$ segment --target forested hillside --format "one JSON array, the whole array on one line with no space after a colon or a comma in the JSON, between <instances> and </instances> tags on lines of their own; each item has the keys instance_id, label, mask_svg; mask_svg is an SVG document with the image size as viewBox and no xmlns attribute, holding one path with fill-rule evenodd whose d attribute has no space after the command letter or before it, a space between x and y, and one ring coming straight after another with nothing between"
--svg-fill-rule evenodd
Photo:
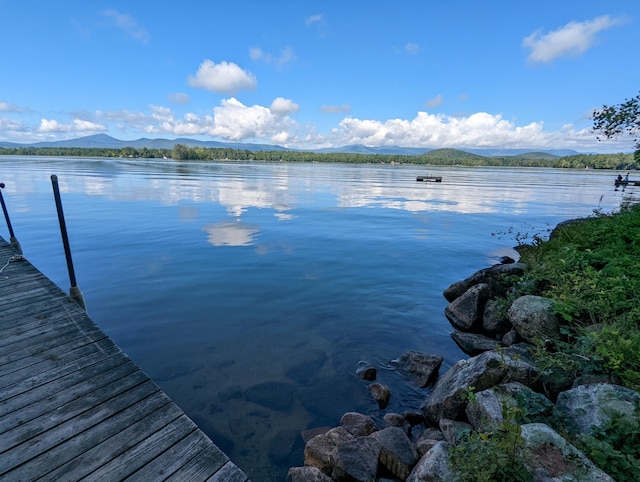
<instances>
[{"instance_id":1,"label":"forested hillside","mask_svg":"<svg viewBox=\"0 0 640 482\"><path fill-rule=\"evenodd\" d=\"M82 157L140 158L169 158L179 161L252 161L275 162L310 162L412 164L449 166L453 165L470 166L498 166L611 169L628 170L637 169L633 154L580 154L561 157L539 152L534 152L510 156L484 156L454 149L436 149L417 156L407 155L341 153L316 153L308 151L257 151L227 148L190 147L182 144L176 144L173 149L137 149L132 147L118 148L23 147L13 148L0 148L0 155L40 156Z\"/></svg>"}]
</instances>

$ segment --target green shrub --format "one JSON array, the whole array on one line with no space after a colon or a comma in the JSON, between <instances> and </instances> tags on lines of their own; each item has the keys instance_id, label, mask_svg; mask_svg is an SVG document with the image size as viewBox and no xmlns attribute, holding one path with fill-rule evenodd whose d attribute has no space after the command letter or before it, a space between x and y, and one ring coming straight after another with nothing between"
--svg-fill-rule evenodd
<instances>
[{"instance_id":1,"label":"green shrub","mask_svg":"<svg viewBox=\"0 0 640 482\"><path fill-rule=\"evenodd\" d=\"M512 407L503 407L503 419L498 425L496 429L489 433L472 431L456 445L449 450L449 465L461 478L465 482L529 482L533 480L533 475L526 469L527 453L524 447L525 440L521 435L521 427L516 421L519 409ZM467 393L472 404L474 397Z\"/></svg>"},{"instance_id":2,"label":"green shrub","mask_svg":"<svg viewBox=\"0 0 640 482\"><path fill-rule=\"evenodd\" d=\"M635 417L624 417L618 414L613 414L607 424L597 428L592 435L578 435L576 442L577 446L600 468L619 482L635 482L640 472L640 409L636 408Z\"/></svg>"},{"instance_id":3,"label":"green shrub","mask_svg":"<svg viewBox=\"0 0 640 482\"><path fill-rule=\"evenodd\" d=\"M542 365L552 363L568 372L601 373L634 390L640 390L640 208L635 206L610 215L599 214L581 221L562 226L556 230L548 241L520 247L521 260L530 266L526 278L536 280L537 294L554 300L556 312L562 321L564 337L557 346L562 355L553 354L553 361L541 350L536 350Z\"/></svg>"}]
</instances>

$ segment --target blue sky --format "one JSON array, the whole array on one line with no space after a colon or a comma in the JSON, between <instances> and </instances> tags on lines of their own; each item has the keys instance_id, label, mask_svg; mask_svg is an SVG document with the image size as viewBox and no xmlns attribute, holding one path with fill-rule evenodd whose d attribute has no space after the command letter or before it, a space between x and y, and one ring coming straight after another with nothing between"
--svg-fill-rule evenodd
<instances>
[{"instance_id":1,"label":"blue sky","mask_svg":"<svg viewBox=\"0 0 640 482\"><path fill-rule=\"evenodd\" d=\"M591 112L604 104L618 104L640 92L640 4L637 0L435 1L312 1L139 1L0 0L0 140L21 143L66 139L101 133L121 139L190 137L196 139L273 144L308 149L348 145L469 148L488 147L539 149L568 148L584 152L631 152L633 144L629 138L599 143L591 130Z\"/></svg>"}]
</instances>

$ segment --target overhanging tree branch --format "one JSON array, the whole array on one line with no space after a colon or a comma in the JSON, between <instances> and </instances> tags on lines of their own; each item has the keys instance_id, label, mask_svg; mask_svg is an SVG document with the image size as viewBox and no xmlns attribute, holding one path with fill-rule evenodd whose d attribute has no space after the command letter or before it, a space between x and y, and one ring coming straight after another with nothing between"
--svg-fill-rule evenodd
<instances>
[{"instance_id":1,"label":"overhanging tree branch","mask_svg":"<svg viewBox=\"0 0 640 482\"><path fill-rule=\"evenodd\" d=\"M635 152L634 153L634 158L636 162L640 162L640 93L634 97L620 104L611 106L604 105L601 109L595 110L592 117L594 122L593 127L593 131L600 134L596 137L599 141L605 138L609 139L623 135L628 135L633 139Z\"/></svg>"}]
</instances>

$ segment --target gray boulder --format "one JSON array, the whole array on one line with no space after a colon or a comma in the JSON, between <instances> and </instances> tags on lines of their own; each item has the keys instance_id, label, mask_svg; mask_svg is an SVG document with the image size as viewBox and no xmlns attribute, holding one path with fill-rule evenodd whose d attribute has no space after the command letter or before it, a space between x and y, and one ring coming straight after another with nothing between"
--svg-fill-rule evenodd
<instances>
[{"instance_id":1,"label":"gray boulder","mask_svg":"<svg viewBox=\"0 0 640 482\"><path fill-rule=\"evenodd\" d=\"M382 384L378 383L373 383L368 387L374 399L377 401L380 408L386 408L390 400L391 394L390 389L386 386Z\"/></svg>"},{"instance_id":2,"label":"gray boulder","mask_svg":"<svg viewBox=\"0 0 640 482\"><path fill-rule=\"evenodd\" d=\"M473 286L481 283L485 283L489 284L496 295L500 295L505 294L511 285L506 279L509 276L514 275L519 276L523 275L527 268L526 264L522 263L514 263L512 264L500 264L480 270L463 280L454 283L444 290L443 295L447 301L452 302Z\"/></svg>"},{"instance_id":3,"label":"gray boulder","mask_svg":"<svg viewBox=\"0 0 640 482\"><path fill-rule=\"evenodd\" d=\"M559 394L553 411L554 415L560 422L565 430L571 433L591 434L594 427L606 424L611 418L612 413L629 419L637 417L636 410L640 404L640 393L617 385L600 383L598 384L582 385Z\"/></svg>"},{"instance_id":4,"label":"gray boulder","mask_svg":"<svg viewBox=\"0 0 640 482\"><path fill-rule=\"evenodd\" d=\"M513 356L505 350L500 353L489 351L475 357L459 361L439 379L421 407L425 419L433 424L437 424L441 418L457 419L463 414L467 401L463 396L468 388L473 386L478 392L509 381L518 381L529 385L537 376L538 372L536 367L527 361L525 357Z\"/></svg>"},{"instance_id":5,"label":"gray boulder","mask_svg":"<svg viewBox=\"0 0 640 482\"><path fill-rule=\"evenodd\" d=\"M475 430L487 432L494 430L504 418L504 409L522 409L523 413L527 413L530 419L539 420L546 420L551 416L554 405L545 396L518 382L510 382L479 392L475 394L475 400L466 406L466 415Z\"/></svg>"},{"instance_id":6,"label":"gray boulder","mask_svg":"<svg viewBox=\"0 0 640 482\"><path fill-rule=\"evenodd\" d=\"M406 376L420 387L423 388L436 377L443 360L443 357L439 355L434 355L413 351L408 351L396 359L391 362L396 368L396 370Z\"/></svg>"},{"instance_id":7,"label":"gray boulder","mask_svg":"<svg viewBox=\"0 0 640 482\"><path fill-rule=\"evenodd\" d=\"M330 475L333 471L333 462L336 449L339 443L345 442L354 438L344 427L336 427L323 434L318 435L314 437L306 443L304 451L304 465L316 467L326 474Z\"/></svg>"},{"instance_id":8,"label":"gray boulder","mask_svg":"<svg viewBox=\"0 0 640 482\"><path fill-rule=\"evenodd\" d=\"M577 481L584 482L616 482L611 477L597 467L582 453L547 425L540 423L533 423L521 425L521 434L525 441L525 446L533 456L526 464L537 482Z\"/></svg>"},{"instance_id":9,"label":"gray boulder","mask_svg":"<svg viewBox=\"0 0 640 482\"><path fill-rule=\"evenodd\" d=\"M407 477L406 482L455 482L461 480L455 476L449 467L449 456L448 452L449 444L441 441L436 443L419 461L413 469L409 476Z\"/></svg>"},{"instance_id":10,"label":"gray boulder","mask_svg":"<svg viewBox=\"0 0 640 482\"><path fill-rule=\"evenodd\" d=\"M340 425L346 429L349 433L355 437L366 436L378 430L372 417L356 412L347 412L341 418Z\"/></svg>"},{"instance_id":11,"label":"gray boulder","mask_svg":"<svg viewBox=\"0 0 640 482\"><path fill-rule=\"evenodd\" d=\"M520 336L526 341L530 343L534 343L536 339L559 339L560 335L558 318L554 312L554 304L552 300L543 297L531 295L525 295L515 300L512 304L508 311L508 318Z\"/></svg>"},{"instance_id":12,"label":"gray boulder","mask_svg":"<svg viewBox=\"0 0 640 482\"><path fill-rule=\"evenodd\" d=\"M347 480L355 482L375 482L381 447L377 440L371 437L359 437L355 439L342 442L337 445L333 455L333 461L332 478L336 480Z\"/></svg>"},{"instance_id":13,"label":"gray boulder","mask_svg":"<svg viewBox=\"0 0 640 482\"><path fill-rule=\"evenodd\" d=\"M419 458L417 451L414 445L402 429L395 427L389 427L374 433L370 436L379 442L381 448L379 462L383 466L395 476L403 480L406 479Z\"/></svg>"},{"instance_id":14,"label":"gray boulder","mask_svg":"<svg viewBox=\"0 0 640 482\"><path fill-rule=\"evenodd\" d=\"M383 418L384 424L385 422L385 427L395 427L401 429L405 434L409 435L411 431L411 426L409 422L401 414L395 413L386 413ZM421 413L420 415L421 419L422 417Z\"/></svg>"},{"instance_id":15,"label":"gray boulder","mask_svg":"<svg viewBox=\"0 0 640 482\"><path fill-rule=\"evenodd\" d=\"M422 432L416 441L416 448L421 457L425 455L437 442L444 441L444 436L439 429L432 428L428 428Z\"/></svg>"},{"instance_id":16,"label":"gray boulder","mask_svg":"<svg viewBox=\"0 0 640 482\"><path fill-rule=\"evenodd\" d=\"M286 482L332 482L332 479L326 475L316 467L293 467L289 469L287 475Z\"/></svg>"},{"instance_id":17,"label":"gray boulder","mask_svg":"<svg viewBox=\"0 0 640 482\"><path fill-rule=\"evenodd\" d=\"M467 423L444 418L439 421L439 427L446 441L453 445L456 445L472 431L473 427Z\"/></svg>"},{"instance_id":18,"label":"gray boulder","mask_svg":"<svg viewBox=\"0 0 640 482\"><path fill-rule=\"evenodd\" d=\"M453 327L459 330L466 331L472 331L480 324L484 310L485 304L492 294L492 290L489 284L485 283L481 283L471 287L447 306L444 313L447 318Z\"/></svg>"},{"instance_id":19,"label":"gray boulder","mask_svg":"<svg viewBox=\"0 0 640 482\"><path fill-rule=\"evenodd\" d=\"M479 392L475 394L475 400L469 403L466 407L465 412L473 428L479 431L489 432L496 428L503 419L503 400L494 388L490 388Z\"/></svg>"},{"instance_id":20,"label":"gray boulder","mask_svg":"<svg viewBox=\"0 0 640 482\"><path fill-rule=\"evenodd\" d=\"M503 336L501 341L502 345L506 347L511 346L521 341L521 337L518 334L514 327L507 333Z\"/></svg>"},{"instance_id":21,"label":"gray boulder","mask_svg":"<svg viewBox=\"0 0 640 482\"><path fill-rule=\"evenodd\" d=\"M503 345L500 341L484 335L459 331L454 331L451 335L451 337L461 349L464 352L468 355L474 356L486 351L493 350Z\"/></svg>"},{"instance_id":22,"label":"gray boulder","mask_svg":"<svg viewBox=\"0 0 640 482\"><path fill-rule=\"evenodd\" d=\"M356 370L356 374L362 379L366 381L375 381L377 374L377 369L369 364L368 362L362 360L358 362Z\"/></svg>"},{"instance_id":23,"label":"gray boulder","mask_svg":"<svg viewBox=\"0 0 640 482\"><path fill-rule=\"evenodd\" d=\"M488 300L485 305L484 311L482 317L482 332L490 335L505 334L512 328L512 326L502 309L500 303L495 300Z\"/></svg>"}]
</instances>

